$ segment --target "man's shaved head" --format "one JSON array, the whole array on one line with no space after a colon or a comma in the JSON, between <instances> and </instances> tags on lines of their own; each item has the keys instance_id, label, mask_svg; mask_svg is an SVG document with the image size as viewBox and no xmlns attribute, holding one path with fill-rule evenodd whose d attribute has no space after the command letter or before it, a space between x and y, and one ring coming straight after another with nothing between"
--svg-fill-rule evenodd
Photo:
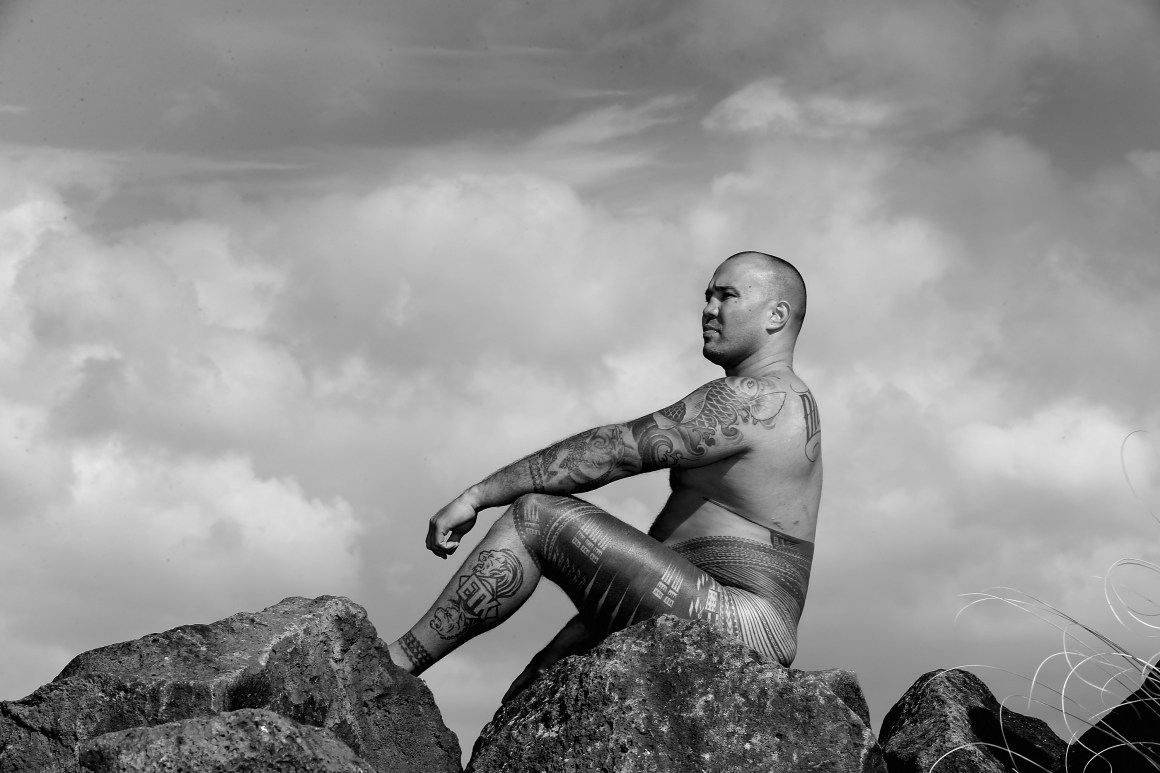
<instances>
[{"instance_id":1,"label":"man's shaved head","mask_svg":"<svg viewBox=\"0 0 1160 773\"><path fill-rule=\"evenodd\" d=\"M741 261L763 269L768 279L770 298L787 301L792 313L790 326L795 330L800 330L806 313L807 295L804 280L797 268L784 259L765 253L754 251L743 251L730 256L726 261Z\"/></svg>"}]
</instances>

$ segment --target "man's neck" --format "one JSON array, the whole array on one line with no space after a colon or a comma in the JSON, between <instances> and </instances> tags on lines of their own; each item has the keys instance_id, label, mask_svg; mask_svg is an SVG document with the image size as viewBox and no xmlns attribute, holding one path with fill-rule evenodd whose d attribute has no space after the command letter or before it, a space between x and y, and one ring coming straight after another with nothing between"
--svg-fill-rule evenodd
<instances>
[{"instance_id":1,"label":"man's neck","mask_svg":"<svg viewBox=\"0 0 1160 773\"><path fill-rule=\"evenodd\" d=\"M756 353L735 366L725 368L726 376L762 378L775 375L787 370L792 371L793 361L793 352L778 351L776 352Z\"/></svg>"}]
</instances>

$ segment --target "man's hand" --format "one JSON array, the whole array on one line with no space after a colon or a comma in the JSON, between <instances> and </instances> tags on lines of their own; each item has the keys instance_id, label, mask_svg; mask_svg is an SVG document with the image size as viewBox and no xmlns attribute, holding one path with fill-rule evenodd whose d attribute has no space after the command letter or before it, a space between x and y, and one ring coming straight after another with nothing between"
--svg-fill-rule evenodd
<instances>
[{"instance_id":1,"label":"man's hand","mask_svg":"<svg viewBox=\"0 0 1160 773\"><path fill-rule=\"evenodd\" d=\"M478 509L463 495L461 495L444 507L430 519L426 545L427 549L444 559L456 551L462 537L475 525Z\"/></svg>"}]
</instances>

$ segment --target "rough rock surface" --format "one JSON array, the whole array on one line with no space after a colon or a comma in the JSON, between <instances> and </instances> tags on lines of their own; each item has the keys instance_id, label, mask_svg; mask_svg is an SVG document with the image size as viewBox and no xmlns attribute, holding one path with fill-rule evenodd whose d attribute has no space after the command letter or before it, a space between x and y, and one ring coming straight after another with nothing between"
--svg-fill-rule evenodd
<instances>
[{"instance_id":1,"label":"rough rock surface","mask_svg":"<svg viewBox=\"0 0 1160 773\"><path fill-rule=\"evenodd\" d=\"M611 636L586 655L565 659L499 712L481 733L467 770L479 773L582 771L671 771L675 772L808 771L885 773L881 752L869 727L869 713L853 673L840 671L807 672L784 668L710 626L667 616L650 620Z\"/></svg>"},{"instance_id":2,"label":"rough rock surface","mask_svg":"<svg viewBox=\"0 0 1160 773\"><path fill-rule=\"evenodd\" d=\"M1109 771L1160 770L1160 677L1154 664L1145 682L1125 700L1102 717L1100 721L1084 733L1068 747L1055 770L1070 773L1109 773Z\"/></svg>"},{"instance_id":3,"label":"rough rock surface","mask_svg":"<svg viewBox=\"0 0 1160 773\"><path fill-rule=\"evenodd\" d=\"M345 598L324 596L317 599L290 598L258 613L239 613L210 625L189 625L84 653L70 662L56 679L20 701L0 702L0 773L47 771L70 773L78 770L78 744L106 733L249 708L268 709L303 725L324 727L380 771L421 771L425 773L460 770L458 740L446 727L426 685L395 667L363 608Z\"/></svg>"},{"instance_id":4,"label":"rough rock surface","mask_svg":"<svg viewBox=\"0 0 1160 773\"><path fill-rule=\"evenodd\" d=\"M1002 707L986 685L975 675L959 669L930 671L920 677L885 717L880 733L880 741L890 773L929 773L935 764L934 773L1002 773L1014 771L1029 773L1049 770L1067 747L1045 722Z\"/></svg>"},{"instance_id":5,"label":"rough rock surface","mask_svg":"<svg viewBox=\"0 0 1160 773\"><path fill-rule=\"evenodd\" d=\"M327 730L301 725L267 710L244 709L146 728L137 728L106 734L82 744L79 757L82 769L94 773L245 773L260 771L283 773L376 773L371 765L354 754L349 747Z\"/></svg>"}]
</instances>

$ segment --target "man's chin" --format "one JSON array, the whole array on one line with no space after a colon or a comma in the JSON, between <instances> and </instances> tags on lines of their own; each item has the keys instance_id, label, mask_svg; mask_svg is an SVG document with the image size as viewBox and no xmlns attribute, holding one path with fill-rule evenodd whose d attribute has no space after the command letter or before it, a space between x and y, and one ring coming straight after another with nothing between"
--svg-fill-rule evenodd
<instances>
[{"instance_id":1,"label":"man's chin","mask_svg":"<svg viewBox=\"0 0 1160 773\"><path fill-rule=\"evenodd\" d=\"M704 358L715 365L722 366L724 365L728 358L724 353L717 349L713 348L707 344L703 346L702 353Z\"/></svg>"}]
</instances>

